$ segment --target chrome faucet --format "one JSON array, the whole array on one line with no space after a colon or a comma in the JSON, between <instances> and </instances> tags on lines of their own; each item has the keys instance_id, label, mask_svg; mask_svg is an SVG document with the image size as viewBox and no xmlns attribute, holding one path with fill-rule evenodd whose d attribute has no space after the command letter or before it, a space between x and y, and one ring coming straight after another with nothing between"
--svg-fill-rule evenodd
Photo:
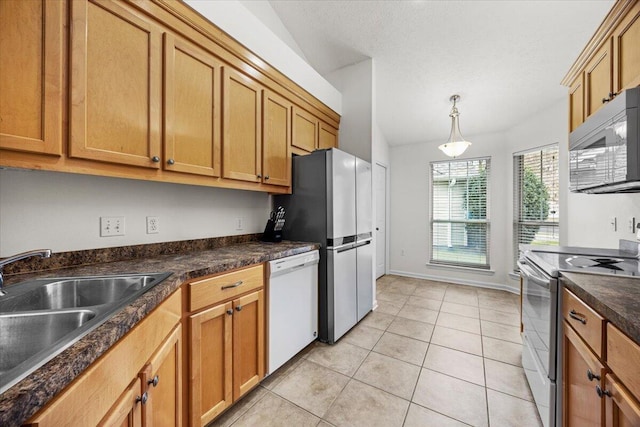
<instances>
[{"instance_id":1,"label":"chrome faucet","mask_svg":"<svg viewBox=\"0 0 640 427\"><path fill-rule=\"evenodd\" d=\"M17 261L27 258L35 256L40 256L43 258L50 258L52 251L49 249L42 249L38 250L29 251L17 254L0 260L0 296L7 294L2 290L4 281L3 279L2 270L4 266Z\"/></svg>"}]
</instances>

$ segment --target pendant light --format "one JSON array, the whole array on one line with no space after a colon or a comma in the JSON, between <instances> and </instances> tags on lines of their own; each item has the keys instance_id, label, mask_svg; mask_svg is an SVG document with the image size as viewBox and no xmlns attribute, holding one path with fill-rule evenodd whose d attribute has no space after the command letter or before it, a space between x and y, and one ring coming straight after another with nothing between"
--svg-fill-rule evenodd
<instances>
[{"instance_id":1,"label":"pendant light","mask_svg":"<svg viewBox=\"0 0 640 427\"><path fill-rule=\"evenodd\" d=\"M455 158L461 155L471 144L471 142L465 140L460 131L459 126L459 113L455 103L461 98L458 94L450 96L450 101L453 102L453 106L449 115L452 119L451 126L451 130L448 142L437 147L444 152L447 156Z\"/></svg>"}]
</instances>

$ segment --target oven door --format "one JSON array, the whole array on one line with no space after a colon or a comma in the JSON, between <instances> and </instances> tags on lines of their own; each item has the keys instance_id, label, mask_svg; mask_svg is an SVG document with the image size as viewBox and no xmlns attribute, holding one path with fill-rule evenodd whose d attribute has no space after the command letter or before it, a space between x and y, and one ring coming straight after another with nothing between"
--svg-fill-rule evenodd
<instances>
[{"instance_id":1,"label":"oven door","mask_svg":"<svg viewBox=\"0 0 640 427\"><path fill-rule=\"evenodd\" d=\"M522 357L522 364L544 426L547 427L562 424L556 424L556 417L558 413L556 379L558 374L556 362L557 336L556 326L557 312L557 296L558 280L546 274L534 264L525 259L518 262L523 281L522 300L523 344Z\"/></svg>"}]
</instances>

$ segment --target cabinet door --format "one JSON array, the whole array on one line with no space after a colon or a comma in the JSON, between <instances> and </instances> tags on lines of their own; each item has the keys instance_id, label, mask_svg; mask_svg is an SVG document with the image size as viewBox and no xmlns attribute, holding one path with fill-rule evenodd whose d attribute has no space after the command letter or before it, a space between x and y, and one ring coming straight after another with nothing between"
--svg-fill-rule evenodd
<instances>
[{"instance_id":1,"label":"cabinet door","mask_svg":"<svg viewBox=\"0 0 640 427\"><path fill-rule=\"evenodd\" d=\"M141 373L140 378L148 394L148 398L143 410L143 426L155 426L178 427L182 425L182 374L181 341L182 327L178 325L157 351Z\"/></svg>"},{"instance_id":2,"label":"cabinet door","mask_svg":"<svg viewBox=\"0 0 640 427\"><path fill-rule=\"evenodd\" d=\"M138 377L126 390L110 410L108 414L98 424L99 427L142 427L142 386L141 381Z\"/></svg>"},{"instance_id":3,"label":"cabinet door","mask_svg":"<svg viewBox=\"0 0 640 427\"><path fill-rule=\"evenodd\" d=\"M636 4L614 31L613 35L614 53L614 88L617 93L625 89L631 88L640 85L640 2Z\"/></svg>"},{"instance_id":4,"label":"cabinet door","mask_svg":"<svg viewBox=\"0 0 640 427\"><path fill-rule=\"evenodd\" d=\"M221 91L220 76L221 64L213 55L175 36L165 33L164 61L165 65L164 82L164 104L165 108L164 135L164 168L170 170L207 176L220 177L220 156L221 120L220 116L221 104Z\"/></svg>"},{"instance_id":5,"label":"cabinet door","mask_svg":"<svg viewBox=\"0 0 640 427\"><path fill-rule=\"evenodd\" d=\"M233 301L234 312L233 317L233 395L235 401L258 384L264 375L264 291L260 290Z\"/></svg>"},{"instance_id":6,"label":"cabinet door","mask_svg":"<svg viewBox=\"0 0 640 427\"><path fill-rule=\"evenodd\" d=\"M318 148L323 149L338 147L338 131L334 128L322 122L319 122L319 129Z\"/></svg>"},{"instance_id":7,"label":"cabinet door","mask_svg":"<svg viewBox=\"0 0 640 427\"><path fill-rule=\"evenodd\" d=\"M0 128L0 148L60 155L62 151L63 35L65 3L61 1L30 0L32 1L0 1L0 26L2 34L0 38Z\"/></svg>"},{"instance_id":8,"label":"cabinet door","mask_svg":"<svg viewBox=\"0 0 640 427\"><path fill-rule=\"evenodd\" d=\"M563 426L568 427L574 426L578 427L597 426L603 425L603 400L598 396L596 386L603 387L605 368L566 321L564 321L563 352L563 415L564 419Z\"/></svg>"},{"instance_id":9,"label":"cabinet door","mask_svg":"<svg viewBox=\"0 0 640 427\"><path fill-rule=\"evenodd\" d=\"M318 122L316 118L304 110L294 106L293 111L292 145L298 148L311 152L317 148L318 144Z\"/></svg>"},{"instance_id":10,"label":"cabinet door","mask_svg":"<svg viewBox=\"0 0 640 427\"><path fill-rule=\"evenodd\" d=\"M112 1L72 1L71 60L70 156L116 163L154 168L159 168L160 145L161 99L161 31L151 23L123 5ZM158 162L153 161L154 156Z\"/></svg>"},{"instance_id":11,"label":"cabinet door","mask_svg":"<svg viewBox=\"0 0 640 427\"><path fill-rule=\"evenodd\" d=\"M191 426L204 426L232 404L232 303L228 302L209 309L190 317L190 345L191 351L189 381L191 393Z\"/></svg>"},{"instance_id":12,"label":"cabinet door","mask_svg":"<svg viewBox=\"0 0 640 427\"><path fill-rule=\"evenodd\" d=\"M283 98L271 92L264 91L263 108L263 183L268 184L286 186L290 186L291 182L291 160L289 151L291 139L291 110L292 104L287 101Z\"/></svg>"},{"instance_id":13,"label":"cabinet door","mask_svg":"<svg viewBox=\"0 0 640 427\"><path fill-rule=\"evenodd\" d=\"M571 132L584 122L584 73L581 72L569 89L569 131Z\"/></svg>"},{"instance_id":14,"label":"cabinet door","mask_svg":"<svg viewBox=\"0 0 640 427\"><path fill-rule=\"evenodd\" d=\"M223 177L233 179L252 182L260 182L262 177L261 166L261 93L262 89L259 84L248 77L225 65L223 69L223 96L224 100L223 119L224 123L223 150Z\"/></svg>"},{"instance_id":15,"label":"cabinet door","mask_svg":"<svg viewBox=\"0 0 640 427\"><path fill-rule=\"evenodd\" d=\"M603 100L609 99L613 88L612 53L611 42L608 38L603 45L588 64L585 69L585 95L586 97L585 118L590 116L603 106Z\"/></svg>"},{"instance_id":16,"label":"cabinet door","mask_svg":"<svg viewBox=\"0 0 640 427\"><path fill-rule=\"evenodd\" d=\"M640 425L640 403L637 402L629 391L619 382L615 376L607 374L605 379L606 400L605 401L606 427L631 427Z\"/></svg>"}]
</instances>

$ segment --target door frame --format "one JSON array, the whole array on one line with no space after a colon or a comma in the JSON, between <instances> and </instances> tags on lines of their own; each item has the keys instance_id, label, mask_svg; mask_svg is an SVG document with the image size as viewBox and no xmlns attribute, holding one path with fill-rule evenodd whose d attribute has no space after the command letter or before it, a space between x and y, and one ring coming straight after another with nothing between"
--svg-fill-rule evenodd
<instances>
[{"instance_id":1,"label":"door frame","mask_svg":"<svg viewBox=\"0 0 640 427\"><path fill-rule=\"evenodd\" d=\"M384 190L385 196L385 205L384 209L385 217L385 227L384 234L385 238L384 251L384 267L383 276L389 273L389 234L390 194L389 189L390 185L390 175L389 166L385 163L376 160L375 166L384 168L385 172L385 186ZM376 224L378 219L377 200L377 181L375 178L375 170L374 172L374 188L373 193L376 194L376 204L375 212ZM379 278L377 270L377 247L378 243L376 240L376 253L374 267L376 278Z\"/></svg>"}]
</instances>

